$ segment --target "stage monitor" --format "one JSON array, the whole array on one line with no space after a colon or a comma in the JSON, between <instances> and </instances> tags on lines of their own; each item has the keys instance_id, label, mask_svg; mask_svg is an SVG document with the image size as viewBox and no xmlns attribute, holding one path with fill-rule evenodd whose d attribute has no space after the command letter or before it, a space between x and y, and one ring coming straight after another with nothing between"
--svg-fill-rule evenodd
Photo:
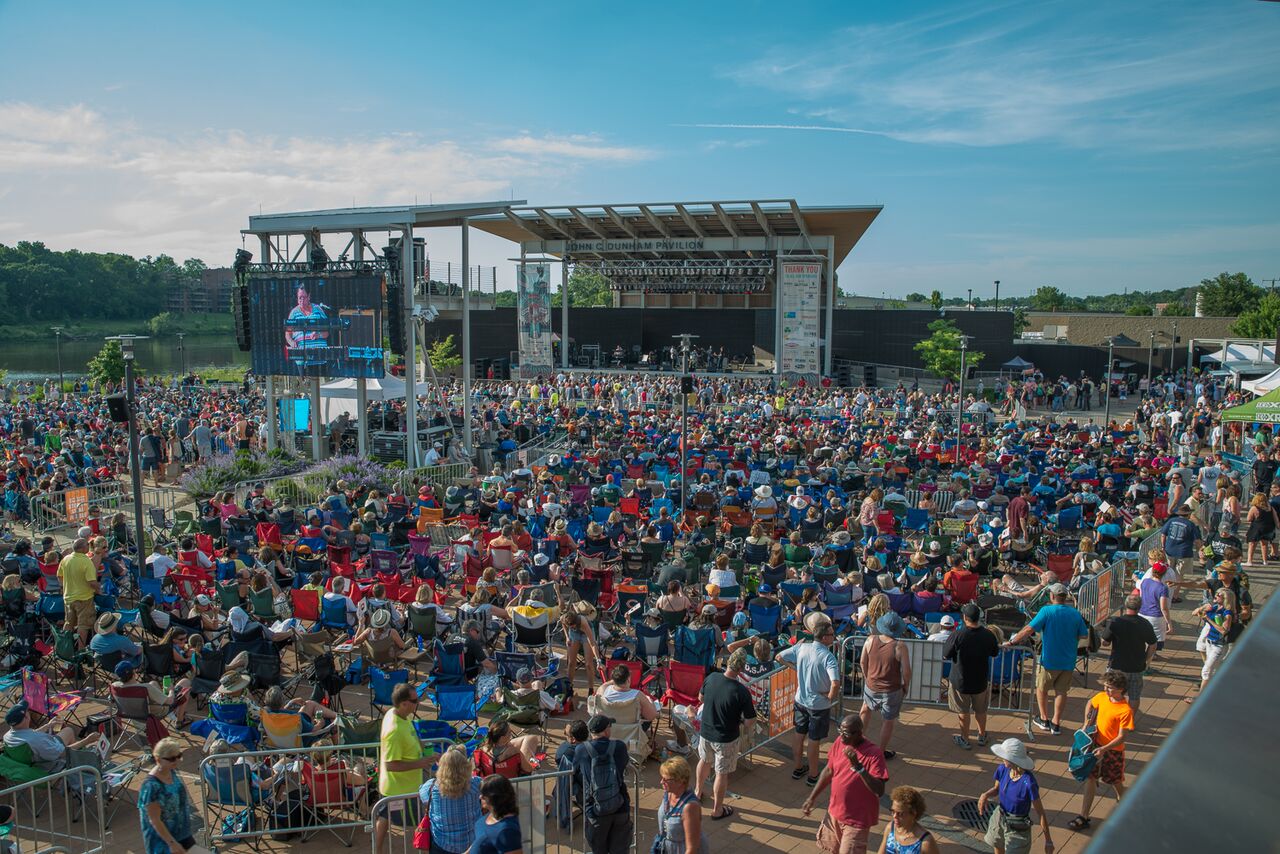
<instances>
[{"instance_id":1,"label":"stage monitor","mask_svg":"<svg viewBox=\"0 0 1280 854\"><path fill-rule=\"evenodd\" d=\"M299 276L286 274L272 277L253 278L249 284L252 371L259 376L382 378L385 372L385 352L383 348L383 285L381 276L353 274Z\"/></svg>"}]
</instances>

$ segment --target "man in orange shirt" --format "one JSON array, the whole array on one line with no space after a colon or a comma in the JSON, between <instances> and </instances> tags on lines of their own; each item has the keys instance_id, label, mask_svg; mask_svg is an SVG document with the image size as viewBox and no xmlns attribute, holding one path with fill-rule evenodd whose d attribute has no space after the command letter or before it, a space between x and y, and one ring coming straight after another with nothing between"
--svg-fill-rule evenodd
<instances>
[{"instance_id":1,"label":"man in orange shirt","mask_svg":"<svg viewBox=\"0 0 1280 854\"><path fill-rule=\"evenodd\" d=\"M1081 813L1067 825L1076 831L1090 826L1090 814L1099 781L1113 786L1118 801L1125 792L1124 775L1124 749L1125 733L1134 729L1134 716L1127 698L1128 677L1119 671L1109 670L1100 679L1104 690L1093 697L1087 706L1085 728L1095 725L1094 750L1098 759L1086 783Z\"/></svg>"}]
</instances>

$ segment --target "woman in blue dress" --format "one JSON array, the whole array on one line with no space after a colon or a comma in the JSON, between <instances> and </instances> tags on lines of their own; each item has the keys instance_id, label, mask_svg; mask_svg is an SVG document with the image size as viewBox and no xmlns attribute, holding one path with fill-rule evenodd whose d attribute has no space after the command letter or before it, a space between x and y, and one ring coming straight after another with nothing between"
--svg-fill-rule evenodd
<instances>
[{"instance_id":1,"label":"woman in blue dress","mask_svg":"<svg viewBox=\"0 0 1280 854\"><path fill-rule=\"evenodd\" d=\"M175 772L183 754L183 743L174 738L163 738L151 750L156 763L141 785L138 800L143 844L146 854L183 854L196 844L191 829L191 802L185 787Z\"/></svg>"}]
</instances>

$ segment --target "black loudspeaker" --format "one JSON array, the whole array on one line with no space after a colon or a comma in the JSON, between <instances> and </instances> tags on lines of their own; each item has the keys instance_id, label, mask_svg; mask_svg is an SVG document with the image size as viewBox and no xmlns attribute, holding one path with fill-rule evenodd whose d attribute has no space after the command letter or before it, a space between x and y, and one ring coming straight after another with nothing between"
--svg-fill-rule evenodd
<instances>
[{"instance_id":1,"label":"black loudspeaker","mask_svg":"<svg viewBox=\"0 0 1280 854\"><path fill-rule=\"evenodd\" d=\"M867 388L876 388L876 368L872 365L863 365L863 386Z\"/></svg>"},{"instance_id":2,"label":"black loudspeaker","mask_svg":"<svg viewBox=\"0 0 1280 854\"><path fill-rule=\"evenodd\" d=\"M684 394L689 394L693 393L693 378L690 376L681 376L681 392Z\"/></svg>"},{"instance_id":3,"label":"black loudspeaker","mask_svg":"<svg viewBox=\"0 0 1280 854\"><path fill-rule=\"evenodd\" d=\"M248 285L239 284L232 287L233 322L238 349L242 351L251 351L251 337L249 321L250 315Z\"/></svg>"},{"instance_id":4,"label":"black loudspeaker","mask_svg":"<svg viewBox=\"0 0 1280 854\"><path fill-rule=\"evenodd\" d=\"M391 352L398 355L404 355L406 347L404 323L403 292L399 279L388 275L386 286L387 302L385 317L388 336Z\"/></svg>"},{"instance_id":5,"label":"black loudspeaker","mask_svg":"<svg viewBox=\"0 0 1280 854\"><path fill-rule=\"evenodd\" d=\"M105 398L111 420L116 423L127 423L130 419L130 411L127 397L123 394L114 394Z\"/></svg>"}]
</instances>

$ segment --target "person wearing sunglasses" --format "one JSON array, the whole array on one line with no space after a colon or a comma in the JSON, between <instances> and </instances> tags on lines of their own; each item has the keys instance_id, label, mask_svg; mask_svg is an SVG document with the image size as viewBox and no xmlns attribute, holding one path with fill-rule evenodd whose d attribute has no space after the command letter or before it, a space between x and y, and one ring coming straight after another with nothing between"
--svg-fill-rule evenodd
<instances>
[{"instance_id":1,"label":"person wearing sunglasses","mask_svg":"<svg viewBox=\"0 0 1280 854\"><path fill-rule=\"evenodd\" d=\"M138 802L143 843L146 854L185 854L195 846L191 823L192 804L185 787L175 771L183 758L183 743L176 738L166 737L157 742L152 752L155 763L139 789Z\"/></svg>"}]
</instances>

